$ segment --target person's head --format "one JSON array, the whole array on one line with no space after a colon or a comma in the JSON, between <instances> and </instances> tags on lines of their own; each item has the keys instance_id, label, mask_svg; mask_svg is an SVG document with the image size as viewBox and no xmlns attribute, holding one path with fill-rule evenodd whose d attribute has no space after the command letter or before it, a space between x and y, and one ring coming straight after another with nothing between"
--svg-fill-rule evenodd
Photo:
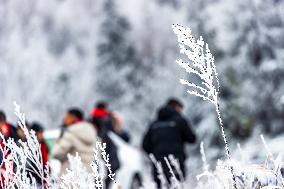
<instances>
[{"instance_id":1,"label":"person's head","mask_svg":"<svg viewBox=\"0 0 284 189\"><path fill-rule=\"evenodd\" d=\"M6 124L6 114L2 111L0 109L0 125L5 124Z\"/></svg>"},{"instance_id":2,"label":"person's head","mask_svg":"<svg viewBox=\"0 0 284 189\"><path fill-rule=\"evenodd\" d=\"M64 124L65 126L69 126L83 120L84 118L83 112L78 108L72 108L68 110L64 117Z\"/></svg>"},{"instance_id":3,"label":"person's head","mask_svg":"<svg viewBox=\"0 0 284 189\"><path fill-rule=\"evenodd\" d=\"M101 109L107 109L108 105L106 102L102 101L98 102L97 102L95 107Z\"/></svg>"},{"instance_id":4,"label":"person's head","mask_svg":"<svg viewBox=\"0 0 284 189\"><path fill-rule=\"evenodd\" d=\"M2 133L5 137L7 134L7 128L5 127L6 123L6 116L4 112L0 110L0 129L1 135Z\"/></svg>"},{"instance_id":5,"label":"person's head","mask_svg":"<svg viewBox=\"0 0 284 189\"><path fill-rule=\"evenodd\" d=\"M18 138L22 140L22 141L26 141L27 139L27 138L23 129L19 126L17 128L17 132ZM29 131L30 129L30 123L26 121L26 127Z\"/></svg>"},{"instance_id":6,"label":"person's head","mask_svg":"<svg viewBox=\"0 0 284 189\"><path fill-rule=\"evenodd\" d=\"M17 130L17 134L20 140L21 139L22 141L26 141L26 136L23 129L20 127L18 127Z\"/></svg>"},{"instance_id":7,"label":"person's head","mask_svg":"<svg viewBox=\"0 0 284 189\"><path fill-rule=\"evenodd\" d=\"M179 113L181 113L183 109L184 106L183 105L178 99L174 98L170 98L167 103L167 105L173 108Z\"/></svg>"},{"instance_id":8,"label":"person's head","mask_svg":"<svg viewBox=\"0 0 284 189\"><path fill-rule=\"evenodd\" d=\"M35 133L37 137L40 142L44 141L44 138L43 133L44 129L40 123L35 122L31 124L31 131L32 129Z\"/></svg>"}]
</instances>

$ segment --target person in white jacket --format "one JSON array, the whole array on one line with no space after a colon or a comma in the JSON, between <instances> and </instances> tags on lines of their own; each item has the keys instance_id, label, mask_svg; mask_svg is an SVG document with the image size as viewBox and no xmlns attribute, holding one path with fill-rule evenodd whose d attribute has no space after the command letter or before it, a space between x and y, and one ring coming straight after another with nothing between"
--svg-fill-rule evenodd
<instances>
[{"instance_id":1,"label":"person in white jacket","mask_svg":"<svg viewBox=\"0 0 284 189\"><path fill-rule=\"evenodd\" d=\"M64 174L66 172L66 168L69 168L69 164L67 154L75 156L77 152L81 158L82 162L90 173L91 169L90 165L94 158L94 151L96 144L97 137L97 133L93 125L87 122L83 121L84 117L82 111L76 108L71 108L66 114L64 118L64 124L65 128L61 137L57 141L54 147L53 152L53 156L60 161L62 165L60 175Z\"/></svg>"}]
</instances>

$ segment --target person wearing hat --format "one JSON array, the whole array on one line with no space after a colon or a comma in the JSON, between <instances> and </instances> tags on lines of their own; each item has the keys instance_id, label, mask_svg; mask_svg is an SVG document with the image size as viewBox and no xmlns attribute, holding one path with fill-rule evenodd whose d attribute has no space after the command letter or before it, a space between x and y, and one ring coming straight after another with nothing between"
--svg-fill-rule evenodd
<instances>
[{"instance_id":1,"label":"person wearing hat","mask_svg":"<svg viewBox=\"0 0 284 189\"><path fill-rule=\"evenodd\" d=\"M49 150L48 146L45 141L44 136L44 128L41 126L42 125L36 122L35 122L31 124L31 131L32 129L35 133L40 145L41 149L43 164L44 168L46 166L49 158Z\"/></svg>"},{"instance_id":2,"label":"person wearing hat","mask_svg":"<svg viewBox=\"0 0 284 189\"><path fill-rule=\"evenodd\" d=\"M151 123L143 139L142 146L144 150L147 154L153 154L157 161L161 162L162 167L165 175L169 183L172 175L168 170L169 170L168 166L164 158L168 158L169 155L173 155L179 162L181 171L183 175L181 176L185 177L185 166L186 154L184 149L185 143L195 143L196 137L190 126L188 122L182 115L183 104L178 100L174 98L170 98L164 107L159 109L157 115L157 119ZM152 166L152 172L154 180L157 184L157 188L162 188L160 180L158 177L158 172L154 164ZM175 172L175 176L181 180L180 175Z\"/></svg>"},{"instance_id":3,"label":"person wearing hat","mask_svg":"<svg viewBox=\"0 0 284 189\"><path fill-rule=\"evenodd\" d=\"M34 122L28 126L31 128L29 129L34 131L39 143L42 157L42 166L43 170L46 170L47 165L48 167L49 154L49 150L48 146L45 141L43 133L44 131L44 129L41 124L37 122ZM29 175L34 178L35 178L36 181L38 186L41 186L42 182L42 178L39 177L35 172L31 171L30 170L28 175ZM35 168L37 167L31 162L27 164L27 167L33 166ZM46 183L47 182L43 182L44 186ZM47 172L43 173L46 174L47 174Z\"/></svg>"}]
</instances>

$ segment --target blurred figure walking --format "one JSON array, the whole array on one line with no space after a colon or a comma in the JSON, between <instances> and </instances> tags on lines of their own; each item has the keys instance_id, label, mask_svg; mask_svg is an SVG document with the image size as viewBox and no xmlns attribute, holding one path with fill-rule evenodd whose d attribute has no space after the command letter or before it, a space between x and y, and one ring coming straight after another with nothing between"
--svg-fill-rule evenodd
<instances>
[{"instance_id":1,"label":"blurred figure walking","mask_svg":"<svg viewBox=\"0 0 284 189\"><path fill-rule=\"evenodd\" d=\"M161 162L166 177L169 183L171 175L168 167L164 159L164 157L171 155L178 159L183 176L185 176L185 165L184 165L186 158L185 150L184 149L185 143L194 143L196 139L195 135L186 119L182 115L183 104L179 100L172 98L167 103L164 107L160 108L157 115L157 119L152 123L150 124L149 128L144 137L142 146L147 154L153 154L158 161ZM153 164L153 176L158 188L161 189L161 183L158 177L157 170ZM179 178L178 173L175 177Z\"/></svg>"},{"instance_id":2,"label":"blurred figure walking","mask_svg":"<svg viewBox=\"0 0 284 189\"><path fill-rule=\"evenodd\" d=\"M114 131L114 124L112 115L108 109L107 108L107 103L103 102L98 102L92 113L91 121L97 129L100 137L102 140L102 142L106 143L106 153L109 155L111 167L113 172L116 172L120 167L120 163L118 158L117 147L112 140L108 135L110 131ZM110 185L111 181L111 180L108 176L105 181L105 183L106 189L108 189Z\"/></svg>"},{"instance_id":3,"label":"blurred figure walking","mask_svg":"<svg viewBox=\"0 0 284 189\"><path fill-rule=\"evenodd\" d=\"M77 152L81 158L82 162L90 173L91 171L91 167L90 165L94 158L94 151L96 144L97 137L97 133L93 126L87 122L83 121L84 117L82 111L77 108L73 108L68 110L64 118L64 124L66 128L63 133L61 138L57 141L54 147L53 152L54 158L58 159L62 164L61 171L61 175L65 173L67 168L69 168L69 164L67 154L75 156Z\"/></svg>"}]
</instances>

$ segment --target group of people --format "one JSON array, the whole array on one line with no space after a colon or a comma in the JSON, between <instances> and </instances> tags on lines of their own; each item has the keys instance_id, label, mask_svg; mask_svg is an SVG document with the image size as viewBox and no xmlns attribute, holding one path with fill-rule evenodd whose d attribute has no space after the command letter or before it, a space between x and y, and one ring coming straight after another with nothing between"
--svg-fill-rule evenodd
<instances>
[{"instance_id":1,"label":"group of people","mask_svg":"<svg viewBox=\"0 0 284 189\"><path fill-rule=\"evenodd\" d=\"M64 117L64 121L60 137L54 146L53 153L54 158L59 159L62 165L60 174L64 174L69 165L67 154L75 156L77 152L80 155L82 162L90 172L91 170L90 164L94 159L94 150L96 146L96 142L99 140L107 144L106 147L106 152L109 156L112 170L114 172L120 168L120 164L119 159L117 153L117 147L114 143L109 136L109 132L113 132L126 142L130 142L130 137L128 133L122 128L121 123L121 119L118 113L109 111L106 103L102 102L99 102L92 111L91 116L85 119L83 112L78 108L73 108L69 109ZM105 183L106 188L108 188L111 182L111 179L107 177Z\"/></svg>"},{"instance_id":2,"label":"group of people","mask_svg":"<svg viewBox=\"0 0 284 189\"><path fill-rule=\"evenodd\" d=\"M94 150L96 146L96 142L99 140L103 142L107 143L106 151L110 158L110 162L112 165L112 169L114 172L120 168L120 163L117 154L117 148L108 135L109 132L113 132L126 142L130 142L130 136L122 127L122 120L118 113L109 111L106 103L100 102L96 104L89 117L85 119L83 111L78 108L70 108L66 113L63 119L63 123L60 136L53 147L52 154L54 158L58 159L61 163L61 168L60 175L64 174L69 166L67 154L75 156L77 152L80 155L82 162L89 171L91 171L90 165L94 158ZM7 118L4 112L0 110L0 131L4 137L4 140L8 140L9 138L13 138L17 145L21 145L21 141L25 142L27 139L22 127L11 125L13 124L8 123ZM46 167L49 156L49 150L44 138L43 132L44 132L43 128L37 121L30 124L26 123L27 128L34 131L41 148L43 167ZM32 176L40 186L41 183L41 178L36 174L31 171L26 175ZM1 152L0 155L1 172L5 169L5 164L2 164L3 160L3 155ZM108 177L105 184L108 187L111 183ZM4 142L1 142L1 148L4 149ZM2 178L2 182L5 179L1 173Z\"/></svg>"},{"instance_id":3,"label":"group of people","mask_svg":"<svg viewBox=\"0 0 284 189\"><path fill-rule=\"evenodd\" d=\"M90 172L91 167L89 166L94 159L94 150L96 146L96 142L99 140L107 144L106 152L109 156L113 173L120 168L120 164L117 152L117 147L110 137L108 132L113 132L126 142L130 142L130 136L122 127L122 122L118 113L112 112L108 109L107 103L103 102L97 103L89 116L85 118L83 111L78 108L70 108L66 113L63 120L63 124L61 128L61 133L53 148L53 157L59 160L62 164L60 175L64 174L69 166L67 154L74 155L79 154L83 163ZM153 154L156 159L160 161L163 169L168 170L164 157L172 155L179 161L181 170L184 177L186 172L185 167L186 154L184 148L185 143L194 143L196 139L195 135L188 121L182 115L183 105L178 99L170 98L167 103L158 110L156 118L150 125L143 139L142 146L143 150L148 154ZM5 139L12 138L24 141L26 140L25 136L21 127L15 127L8 123L4 112L0 111L0 131L5 137ZM43 161L43 166L45 166L48 160L48 148L43 137L43 127L37 123L31 123L28 128L34 130L41 146ZM158 175L158 171L153 163L153 176L158 188L162 187ZM166 177L169 183L171 175L169 171L164 171ZM110 184L111 180L106 177L105 185L107 189ZM176 177L181 179L177 173Z\"/></svg>"}]
</instances>

